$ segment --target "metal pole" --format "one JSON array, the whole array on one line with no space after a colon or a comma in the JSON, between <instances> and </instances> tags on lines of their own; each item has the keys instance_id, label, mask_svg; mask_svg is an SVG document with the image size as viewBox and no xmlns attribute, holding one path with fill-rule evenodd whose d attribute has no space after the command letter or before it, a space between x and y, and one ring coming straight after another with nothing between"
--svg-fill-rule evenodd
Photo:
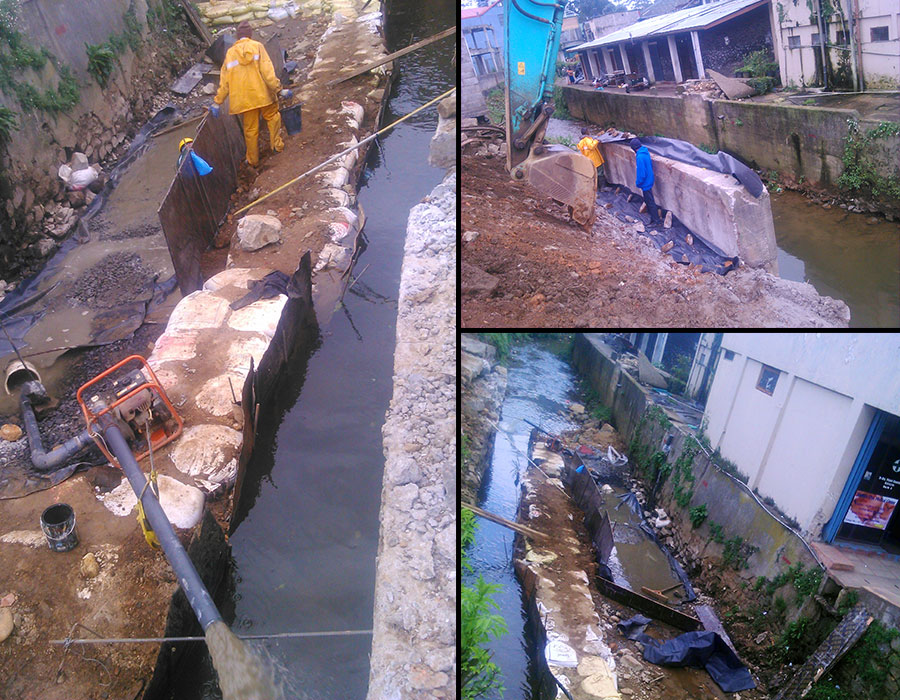
<instances>
[{"instance_id":1,"label":"metal pole","mask_svg":"<svg viewBox=\"0 0 900 700\"><path fill-rule=\"evenodd\" d=\"M108 447L118 460L135 493L141 500L145 513L180 584L204 632L214 622L223 620L194 566L182 545L156 497L150 488L145 488L146 479L114 419L110 414L105 414L101 420L101 428Z\"/></svg>"}]
</instances>

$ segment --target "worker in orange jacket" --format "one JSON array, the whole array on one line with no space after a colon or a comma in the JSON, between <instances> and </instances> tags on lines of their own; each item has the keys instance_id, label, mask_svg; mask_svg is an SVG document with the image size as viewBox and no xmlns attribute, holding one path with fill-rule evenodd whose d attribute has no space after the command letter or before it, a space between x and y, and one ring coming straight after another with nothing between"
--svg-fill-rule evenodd
<instances>
[{"instance_id":1,"label":"worker in orange jacket","mask_svg":"<svg viewBox=\"0 0 900 700\"><path fill-rule=\"evenodd\" d=\"M582 137L577 146L580 152L591 160L597 171L597 184L598 190L607 184L603 171L604 160L599 149L599 140L592 138L587 127L583 127L581 131Z\"/></svg>"},{"instance_id":2,"label":"worker in orange jacket","mask_svg":"<svg viewBox=\"0 0 900 700\"><path fill-rule=\"evenodd\" d=\"M246 158L251 166L257 167L259 163L258 143L259 117L265 119L269 132L271 146L274 152L281 152L285 146L280 132L282 124L277 101L281 85L275 74L273 64L263 45L251 38L252 30L247 21L239 23L236 34L237 40L228 50L221 71L219 89L209 110L213 116L218 116L220 106L226 98L230 98L229 110L231 114L242 114L243 129L246 146ZM293 96L290 90L282 91L284 97Z\"/></svg>"}]
</instances>

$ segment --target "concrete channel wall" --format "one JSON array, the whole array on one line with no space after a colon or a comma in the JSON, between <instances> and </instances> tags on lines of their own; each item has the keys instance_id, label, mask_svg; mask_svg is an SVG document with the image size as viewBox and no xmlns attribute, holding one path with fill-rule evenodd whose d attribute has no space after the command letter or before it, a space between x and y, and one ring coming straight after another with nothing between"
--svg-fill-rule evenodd
<instances>
[{"instance_id":1,"label":"concrete channel wall","mask_svg":"<svg viewBox=\"0 0 900 700\"><path fill-rule=\"evenodd\" d=\"M695 557L721 559L724 549L723 544L712 541L709 523L721 524L725 540L741 537L744 542L757 550L747 558L747 567L740 574L748 579L759 576L774 577L778 571L798 562L807 567L816 565L816 561L802 540L766 511L743 484L717 467L713 461L701 451L695 457L689 467L694 478L691 499L683 509L676 502L672 477L666 480L660 492L659 503L670 514L683 539L690 542ZM612 421L623 438L630 443L640 429L639 443L646 446L650 454L661 449L667 436L674 436L667 462L674 465L683 453L689 434L674 427L667 428L650 421L640 422L653 405L648 390L626 372L613 360L613 351L594 334L578 334L573 349L573 364L588 380L612 413ZM706 504L708 511L707 520L697 529L692 528L687 512L690 508Z\"/></svg>"},{"instance_id":2,"label":"concrete channel wall","mask_svg":"<svg viewBox=\"0 0 900 700\"><path fill-rule=\"evenodd\" d=\"M456 451L456 294L455 290L457 181L454 167L431 193L410 212L399 291L394 370L394 392L382 431L385 457L376 576L373 634L368 700L456 698L457 482ZM456 130L447 125L457 115L442 109L437 134ZM433 156L440 146L432 142Z\"/></svg>"},{"instance_id":3,"label":"concrete channel wall","mask_svg":"<svg viewBox=\"0 0 900 700\"><path fill-rule=\"evenodd\" d=\"M634 132L681 139L702 147L725 151L758 170L774 171L795 181L834 192L838 190L837 182L844 169L843 160L849 119L859 120L861 132L877 127L878 121L862 120L856 110L721 100L707 100L698 95L666 96L647 94L629 94L565 87L564 92L569 111L573 116L606 127L611 125ZM900 177L900 137L895 135L878 139L870 155L878 175L884 178ZM900 213L900 203L884 198L877 203L884 211Z\"/></svg>"},{"instance_id":4,"label":"concrete channel wall","mask_svg":"<svg viewBox=\"0 0 900 700\"><path fill-rule=\"evenodd\" d=\"M670 210L694 233L729 257L739 255L743 263L751 267L760 267L777 275L777 253L772 213L768 191L764 189L759 198L754 197L732 176L651 154L655 178L653 190L655 201L665 209ZM621 143L603 144L606 177L612 183L622 185L639 194L635 187L635 155L631 148Z\"/></svg>"}]
</instances>

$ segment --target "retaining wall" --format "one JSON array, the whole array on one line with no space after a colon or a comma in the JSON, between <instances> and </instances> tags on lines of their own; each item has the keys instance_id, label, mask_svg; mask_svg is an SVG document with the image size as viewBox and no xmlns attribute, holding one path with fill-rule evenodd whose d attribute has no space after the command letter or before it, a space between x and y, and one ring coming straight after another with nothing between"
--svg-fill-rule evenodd
<instances>
[{"instance_id":1,"label":"retaining wall","mask_svg":"<svg viewBox=\"0 0 900 700\"><path fill-rule=\"evenodd\" d=\"M682 139L701 147L724 151L740 159L756 170L772 170L794 181L837 193L837 182L844 169L843 160L849 119L858 119L862 132L874 128L880 122L861 119L858 111L793 105L706 99L698 95L670 96L647 94L627 94L568 86L563 88L569 112L576 117L605 127L612 125L637 133ZM900 178L900 136L880 138L871 148L869 154L877 174L884 178ZM880 209L900 214L900 204L883 195L878 204Z\"/></svg>"},{"instance_id":2,"label":"retaining wall","mask_svg":"<svg viewBox=\"0 0 900 700\"><path fill-rule=\"evenodd\" d=\"M758 550L747 558L748 568L742 570L741 575L747 578L765 576L771 579L781 570L799 561L807 567L817 564L803 541L762 508L746 488L716 466L703 452L699 452L689 467L694 478L690 502L682 509L675 500L673 477L669 477L660 490L658 503L673 515L673 526L678 528L684 540L689 542L695 558L721 558L724 549L722 544L711 541L710 522L720 524L725 540L740 537ZM665 427L642 419L653 404L648 391L626 372L612 359L613 351L595 334L578 334L573 347L573 364L590 382L612 413L612 422L629 445L637 435L637 443L653 453L661 449L667 434L674 437L668 457L668 464L674 464L682 454L688 436L674 427ZM687 515L689 508L707 504L708 516L700 528L694 529Z\"/></svg>"},{"instance_id":3,"label":"retaining wall","mask_svg":"<svg viewBox=\"0 0 900 700\"><path fill-rule=\"evenodd\" d=\"M732 176L651 154L655 178L653 189L655 201L664 208L672 211L689 229L729 257L739 255L743 263L752 267L760 267L777 275L777 253L772 213L768 191L764 189L759 198L754 197ZM620 144L603 144L606 177L611 182L623 185L635 192L635 154L629 146Z\"/></svg>"}]
</instances>

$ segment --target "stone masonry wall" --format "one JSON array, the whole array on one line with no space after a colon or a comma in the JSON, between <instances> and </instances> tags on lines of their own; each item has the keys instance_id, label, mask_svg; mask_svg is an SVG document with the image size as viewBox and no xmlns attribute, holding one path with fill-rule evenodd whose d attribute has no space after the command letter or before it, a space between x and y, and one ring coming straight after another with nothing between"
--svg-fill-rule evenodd
<instances>
[{"instance_id":1,"label":"stone masonry wall","mask_svg":"<svg viewBox=\"0 0 900 700\"><path fill-rule=\"evenodd\" d=\"M454 269L456 265L456 174L452 169L437 188L410 212L398 303L397 341L394 369L394 392L383 430L385 462L380 520L381 528L376 566L373 640L368 700L418 700L456 697L456 624L457 552L456 522L457 500L456 437L456 306Z\"/></svg>"}]
</instances>

